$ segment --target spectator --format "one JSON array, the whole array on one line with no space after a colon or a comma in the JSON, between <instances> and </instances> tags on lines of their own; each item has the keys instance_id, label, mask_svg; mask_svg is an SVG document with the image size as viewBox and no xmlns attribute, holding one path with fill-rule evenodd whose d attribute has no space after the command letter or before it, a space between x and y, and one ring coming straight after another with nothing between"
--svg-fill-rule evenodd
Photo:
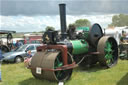
<instances>
[{"instance_id":1,"label":"spectator","mask_svg":"<svg viewBox=\"0 0 128 85\"><path fill-rule=\"evenodd\" d=\"M15 46L17 47L15 48L18 48L23 45L21 42L20 43L18 39Z\"/></svg>"},{"instance_id":2,"label":"spectator","mask_svg":"<svg viewBox=\"0 0 128 85\"><path fill-rule=\"evenodd\" d=\"M70 23L69 28L67 31L69 38L69 39L73 40L76 39L76 29L75 25L71 24Z\"/></svg>"},{"instance_id":3,"label":"spectator","mask_svg":"<svg viewBox=\"0 0 128 85\"><path fill-rule=\"evenodd\" d=\"M0 83L2 81L1 78L1 67L3 55L2 57L2 51L0 47Z\"/></svg>"},{"instance_id":4,"label":"spectator","mask_svg":"<svg viewBox=\"0 0 128 85\"><path fill-rule=\"evenodd\" d=\"M32 57L31 50L29 50L27 54L27 57L30 57L28 58Z\"/></svg>"},{"instance_id":5,"label":"spectator","mask_svg":"<svg viewBox=\"0 0 128 85\"><path fill-rule=\"evenodd\" d=\"M27 57L24 61L25 68L26 66L28 68L31 64L32 55L31 54L31 50L29 50L27 54Z\"/></svg>"},{"instance_id":6,"label":"spectator","mask_svg":"<svg viewBox=\"0 0 128 85\"><path fill-rule=\"evenodd\" d=\"M125 48L123 44L127 43L126 32L124 31L122 31L122 35L120 39L120 45L119 46L120 50L120 54L121 56L124 50L125 52Z\"/></svg>"},{"instance_id":7,"label":"spectator","mask_svg":"<svg viewBox=\"0 0 128 85\"><path fill-rule=\"evenodd\" d=\"M127 43L126 32L124 31L122 31L122 37L120 38L120 42L121 44L126 43Z\"/></svg>"}]
</instances>

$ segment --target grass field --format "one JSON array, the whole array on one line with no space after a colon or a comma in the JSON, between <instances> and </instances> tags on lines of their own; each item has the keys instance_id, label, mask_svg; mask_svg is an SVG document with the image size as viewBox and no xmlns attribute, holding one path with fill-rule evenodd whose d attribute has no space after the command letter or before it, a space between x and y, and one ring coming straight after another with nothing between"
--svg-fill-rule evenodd
<instances>
[{"instance_id":1,"label":"grass field","mask_svg":"<svg viewBox=\"0 0 128 85\"><path fill-rule=\"evenodd\" d=\"M98 65L96 65L92 68L85 69L78 67L73 70L73 75L72 73L71 79L65 82L65 85L128 85L128 60L119 60L118 64L114 67L110 69L106 69L101 67ZM33 77L30 71L31 70L29 70L25 68L23 63L19 63L21 64L3 64L2 67L2 82L0 82L0 85L56 85L59 83L55 82L51 82L46 80L38 80Z\"/></svg>"}]
</instances>

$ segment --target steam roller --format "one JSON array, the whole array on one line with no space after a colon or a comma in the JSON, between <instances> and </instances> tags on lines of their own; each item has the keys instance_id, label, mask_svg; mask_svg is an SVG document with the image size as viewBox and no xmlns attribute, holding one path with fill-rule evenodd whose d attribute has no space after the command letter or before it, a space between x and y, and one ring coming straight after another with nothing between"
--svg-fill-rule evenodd
<instances>
[{"instance_id":1,"label":"steam roller","mask_svg":"<svg viewBox=\"0 0 128 85\"><path fill-rule=\"evenodd\" d=\"M71 77L73 68L80 66L84 67L99 63L102 66L104 66L108 68L112 67L117 64L118 58L118 46L116 40L112 37L108 36L104 36L104 34L100 25L96 23L90 27L80 27L76 28L76 31L68 31L67 33L66 24L66 19L65 4L59 4L60 10L61 31L61 33L59 36L58 31L49 30L44 33L42 37L44 45L41 46L37 48L37 53L32 58L30 62L32 62L31 63L28 68L31 69L32 74L35 78L40 79L45 79L53 81L63 81L67 80ZM69 28L69 30L71 29L73 28Z\"/></svg>"}]
</instances>

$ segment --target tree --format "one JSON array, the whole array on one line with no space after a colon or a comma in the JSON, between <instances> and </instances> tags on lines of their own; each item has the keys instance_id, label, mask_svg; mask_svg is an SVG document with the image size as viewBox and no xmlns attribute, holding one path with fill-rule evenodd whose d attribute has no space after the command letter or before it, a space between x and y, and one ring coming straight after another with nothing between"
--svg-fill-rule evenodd
<instances>
[{"instance_id":1,"label":"tree","mask_svg":"<svg viewBox=\"0 0 128 85\"><path fill-rule=\"evenodd\" d=\"M55 30L55 28L51 26L47 26L45 29L45 31L51 30Z\"/></svg>"},{"instance_id":2,"label":"tree","mask_svg":"<svg viewBox=\"0 0 128 85\"><path fill-rule=\"evenodd\" d=\"M91 26L91 24L89 20L85 19L80 19L76 20L74 24L75 24L76 27L81 27L86 26L87 27Z\"/></svg>"},{"instance_id":3,"label":"tree","mask_svg":"<svg viewBox=\"0 0 128 85\"><path fill-rule=\"evenodd\" d=\"M112 23L107 26L114 26L119 27L124 26L128 26L128 15L122 14L118 14L120 15L114 15L112 18Z\"/></svg>"}]
</instances>

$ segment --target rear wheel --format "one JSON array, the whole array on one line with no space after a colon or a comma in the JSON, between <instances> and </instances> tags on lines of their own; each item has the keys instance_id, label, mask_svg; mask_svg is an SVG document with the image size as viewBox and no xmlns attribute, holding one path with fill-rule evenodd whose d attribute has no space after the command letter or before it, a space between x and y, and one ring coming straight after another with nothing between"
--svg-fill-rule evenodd
<instances>
[{"instance_id":1,"label":"rear wheel","mask_svg":"<svg viewBox=\"0 0 128 85\"><path fill-rule=\"evenodd\" d=\"M100 53L98 57L99 63L104 66L111 67L116 64L117 64L118 58L118 46L116 41L113 37L105 36L101 38L98 43L97 51L100 52Z\"/></svg>"}]
</instances>

